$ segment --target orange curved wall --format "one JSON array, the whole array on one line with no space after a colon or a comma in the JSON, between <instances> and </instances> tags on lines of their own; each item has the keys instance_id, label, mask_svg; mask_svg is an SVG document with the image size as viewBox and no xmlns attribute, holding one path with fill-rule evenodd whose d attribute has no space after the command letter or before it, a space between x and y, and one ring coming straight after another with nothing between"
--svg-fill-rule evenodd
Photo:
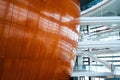
<instances>
[{"instance_id":1,"label":"orange curved wall","mask_svg":"<svg viewBox=\"0 0 120 80\"><path fill-rule=\"evenodd\" d=\"M75 56L76 47L77 47L78 34L77 27L78 27L72 20L79 17L80 15L79 10L79 6L75 3L79 0L0 0L0 80L69 80L69 78L71 74L73 66L72 67L72 62Z\"/></svg>"}]
</instances>

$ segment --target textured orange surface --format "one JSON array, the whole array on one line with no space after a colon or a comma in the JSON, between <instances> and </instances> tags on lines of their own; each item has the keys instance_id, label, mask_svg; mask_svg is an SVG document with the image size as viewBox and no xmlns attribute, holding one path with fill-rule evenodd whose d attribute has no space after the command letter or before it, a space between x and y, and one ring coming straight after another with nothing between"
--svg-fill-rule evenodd
<instances>
[{"instance_id":1,"label":"textured orange surface","mask_svg":"<svg viewBox=\"0 0 120 80\"><path fill-rule=\"evenodd\" d=\"M79 17L80 13L79 12L79 6L77 5L76 4L78 0L0 0L0 80L69 80L72 70L73 67L71 62L72 62L75 56L76 47L77 47L78 34L77 27L78 27L72 20Z\"/></svg>"}]
</instances>

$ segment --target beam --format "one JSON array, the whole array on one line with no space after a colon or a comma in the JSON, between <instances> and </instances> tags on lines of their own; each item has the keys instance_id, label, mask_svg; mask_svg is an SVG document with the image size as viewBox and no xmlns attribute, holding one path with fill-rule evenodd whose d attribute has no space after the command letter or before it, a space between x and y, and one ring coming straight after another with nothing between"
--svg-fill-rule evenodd
<instances>
[{"instance_id":1,"label":"beam","mask_svg":"<svg viewBox=\"0 0 120 80\"><path fill-rule=\"evenodd\" d=\"M91 55L92 54L98 55L103 54L101 55L106 54L120 54L120 50L104 50L102 51L90 51ZM81 51L79 48L77 52L78 54L76 55L79 55L79 53L85 53L83 52L88 53L90 52L85 51Z\"/></svg>"},{"instance_id":2,"label":"beam","mask_svg":"<svg viewBox=\"0 0 120 80\"><path fill-rule=\"evenodd\" d=\"M82 53L85 55L89 57L95 61L100 63L111 71L115 70L114 69L114 66L110 64L104 60L102 60L93 55L94 54L88 53Z\"/></svg>"},{"instance_id":3,"label":"beam","mask_svg":"<svg viewBox=\"0 0 120 80\"><path fill-rule=\"evenodd\" d=\"M78 48L116 48L120 47L120 40L115 40L111 41L89 41L79 42L78 44Z\"/></svg>"},{"instance_id":4,"label":"beam","mask_svg":"<svg viewBox=\"0 0 120 80\"><path fill-rule=\"evenodd\" d=\"M73 72L71 76L73 77L86 76L112 76L114 74L111 72L98 72L86 71L76 71L78 72Z\"/></svg>"},{"instance_id":5,"label":"beam","mask_svg":"<svg viewBox=\"0 0 120 80\"><path fill-rule=\"evenodd\" d=\"M120 24L120 17L116 16L118 17L81 17L75 20L75 23L80 23L82 25L103 25L108 24L106 25L113 24Z\"/></svg>"}]
</instances>

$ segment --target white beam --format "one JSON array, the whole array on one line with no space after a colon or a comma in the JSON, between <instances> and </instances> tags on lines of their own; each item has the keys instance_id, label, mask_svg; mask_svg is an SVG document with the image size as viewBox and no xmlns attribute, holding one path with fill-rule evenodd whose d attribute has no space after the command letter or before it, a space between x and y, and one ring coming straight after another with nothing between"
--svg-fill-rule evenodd
<instances>
[{"instance_id":1,"label":"white beam","mask_svg":"<svg viewBox=\"0 0 120 80\"><path fill-rule=\"evenodd\" d=\"M78 72L73 72L71 76L73 77L86 76L112 76L114 74L111 72L98 72L86 71L76 71Z\"/></svg>"},{"instance_id":2,"label":"white beam","mask_svg":"<svg viewBox=\"0 0 120 80\"><path fill-rule=\"evenodd\" d=\"M110 70L112 70L110 71L114 70L114 66L110 66L112 65L110 64L104 60L102 60L93 55L94 54L88 53L84 53L84 55L86 55L95 61L100 63Z\"/></svg>"},{"instance_id":3,"label":"white beam","mask_svg":"<svg viewBox=\"0 0 120 80\"><path fill-rule=\"evenodd\" d=\"M81 17L75 20L75 23L80 23L82 25L100 25L109 24L107 25L112 24L120 24L120 17L116 16L118 17Z\"/></svg>"},{"instance_id":4,"label":"white beam","mask_svg":"<svg viewBox=\"0 0 120 80\"><path fill-rule=\"evenodd\" d=\"M77 54L78 52L77 56L78 55L81 53L89 53L97 55L102 54L120 54L120 50L109 50L97 51L89 51L91 52L84 51L80 51L78 48Z\"/></svg>"},{"instance_id":5,"label":"white beam","mask_svg":"<svg viewBox=\"0 0 120 80\"><path fill-rule=\"evenodd\" d=\"M111 41L89 41L79 42L78 44L78 48L115 48L116 46L116 48L120 47L120 40L115 40Z\"/></svg>"}]
</instances>

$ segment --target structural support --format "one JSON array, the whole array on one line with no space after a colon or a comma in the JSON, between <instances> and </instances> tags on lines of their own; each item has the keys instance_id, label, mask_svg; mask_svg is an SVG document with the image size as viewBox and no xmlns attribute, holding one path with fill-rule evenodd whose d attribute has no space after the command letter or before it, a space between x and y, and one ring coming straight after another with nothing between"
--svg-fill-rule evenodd
<instances>
[{"instance_id":1,"label":"structural support","mask_svg":"<svg viewBox=\"0 0 120 80\"><path fill-rule=\"evenodd\" d=\"M116 16L118 17L82 17L75 20L75 23L80 23L82 25L97 25L101 24L99 25L106 24L120 24L120 17Z\"/></svg>"},{"instance_id":2,"label":"structural support","mask_svg":"<svg viewBox=\"0 0 120 80\"><path fill-rule=\"evenodd\" d=\"M112 76L114 74L111 72L98 72L86 71L76 71L78 72L73 72L71 76L73 77L84 76Z\"/></svg>"},{"instance_id":3,"label":"structural support","mask_svg":"<svg viewBox=\"0 0 120 80\"><path fill-rule=\"evenodd\" d=\"M79 42L78 44L78 48L116 48L120 47L120 40L115 40L111 41L89 41Z\"/></svg>"},{"instance_id":4,"label":"structural support","mask_svg":"<svg viewBox=\"0 0 120 80\"><path fill-rule=\"evenodd\" d=\"M107 68L112 71L114 70L114 66L113 66L104 60L105 61L98 59L100 58L95 57L93 54L89 53L84 53L84 55L86 55L95 61L100 63Z\"/></svg>"}]
</instances>

